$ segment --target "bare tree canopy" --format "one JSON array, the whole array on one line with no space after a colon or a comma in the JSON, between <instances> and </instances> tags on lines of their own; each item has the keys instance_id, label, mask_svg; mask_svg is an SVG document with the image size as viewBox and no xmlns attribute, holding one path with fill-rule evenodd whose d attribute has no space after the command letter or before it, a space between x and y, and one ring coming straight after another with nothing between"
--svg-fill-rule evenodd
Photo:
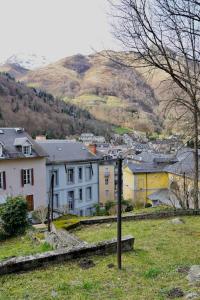
<instances>
[{"instance_id":1,"label":"bare tree canopy","mask_svg":"<svg viewBox=\"0 0 200 300\"><path fill-rule=\"evenodd\" d=\"M133 52L135 56L128 56L128 64L136 66L136 61L138 67L149 67L153 69L157 68L165 72L172 79L173 99L169 100L167 105L169 109L179 107L183 109L181 114L192 118L193 131L195 150L194 149L195 161L194 200L196 209L198 206L198 136L199 131L198 124L200 113L200 16L200 5L199 1L191 0L118 0L116 1L110 0L112 9L114 33L115 37L121 42L126 51Z\"/></svg>"}]
</instances>

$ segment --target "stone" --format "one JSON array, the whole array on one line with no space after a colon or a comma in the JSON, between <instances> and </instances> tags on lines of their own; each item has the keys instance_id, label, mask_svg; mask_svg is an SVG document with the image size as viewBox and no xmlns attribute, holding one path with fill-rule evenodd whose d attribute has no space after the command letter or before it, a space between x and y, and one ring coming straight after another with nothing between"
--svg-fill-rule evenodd
<instances>
[{"instance_id":1,"label":"stone","mask_svg":"<svg viewBox=\"0 0 200 300\"><path fill-rule=\"evenodd\" d=\"M187 274L188 274L188 273L190 269L190 267L186 266L182 266L178 268L177 271L177 272L181 273L185 274L183 273Z\"/></svg>"},{"instance_id":2,"label":"stone","mask_svg":"<svg viewBox=\"0 0 200 300\"><path fill-rule=\"evenodd\" d=\"M199 294L195 292L191 292L187 294L186 293L185 299L188 300L196 299L200 299L200 294Z\"/></svg>"},{"instance_id":3,"label":"stone","mask_svg":"<svg viewBox=\"0 0 200 300\"><path fill-rule=\"evenodd\" d=\"M188 278L188 280L191 284L200 283L200 265L193 265L190 269L188 273L187 280Z\"/></svg>"},{"instance_id":4,"label":"stone","mask_svg":"<svg viewBox=\"0 0 200 300\"><path fill-rule=\"evenodd\" d=\"M83 269L88 269L94 267L95 265L93 261L93 260L85 258L83 259L79 262L79 266Z\"/></svg>"},{"instance_id":5,"label":"stone","mask_svg":"<svg viewBox=\"0 0 200 300\"><path fill-rule=\"evenodd\" d=\"M186 223L181 219L179 218L175 218L170 221L170 222L175 225L182 224Z\"/></svg>"},{"instance_id":6,"label":"stone","mask_svg":"<svg viewBox=\"0 0 200 300\"><path fill-rule=\"evenodd\" d=\"M170 299L179 298L183 297L184 295L183 291L179 288L178 289L177 287L172 289L167 293L169 294L167 294Z\"/></svg>"},{"instance_id":7,"label":"stone","mask_svg":"<svg viewBox=\"0 0 200 300\"><path fill-rule=\"evenodd\" d=\"M106 266L109 268L114 268L116 266L112 263L111 263Z\"/></svg>"},{"instance_id":8,"label":"stone","mask_svg":"<svg viewBox=\"0 0 200 300\"><path fill-rule=\"evenodd\" d=\"M52 298L56 298L58 295L58 293L54 290L52 290L51 294Z\"/></svg>"}]
</instances>

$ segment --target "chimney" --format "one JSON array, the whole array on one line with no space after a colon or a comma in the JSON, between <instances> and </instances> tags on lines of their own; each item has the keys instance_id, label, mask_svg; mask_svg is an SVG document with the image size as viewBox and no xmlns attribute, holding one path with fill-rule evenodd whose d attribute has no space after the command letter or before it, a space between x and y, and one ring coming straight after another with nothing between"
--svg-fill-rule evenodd
<instances>
[{"instance_id":1,"label":"chimney","mask_svg":"<svg viewBox=\"0 0 200 300\"><path fill-rule=\"evenodd\" d=\"M97 145L95 144L89 144L88 147L89 151L94 154L96 155L97 151Z\"/></svg>"},{"instance_id":2,"label":"chimney","mask_svg":"<svg viewBox=\"0 0 200 300\"><path fill-rule=\"evenodd\" d=\"M36 136L36 141L45 141L46 140L46 136L44 135L38 135L40 136Z\"/></svg>"}]
</instances>

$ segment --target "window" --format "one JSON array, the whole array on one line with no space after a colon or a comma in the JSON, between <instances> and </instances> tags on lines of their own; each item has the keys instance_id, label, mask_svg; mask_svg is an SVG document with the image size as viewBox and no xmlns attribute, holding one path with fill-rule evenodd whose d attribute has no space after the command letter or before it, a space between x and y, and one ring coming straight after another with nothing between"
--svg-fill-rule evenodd
<instances>
[{"instance_id":1,"label":"window","mask_svg":"<svg viewBox=\"0 0 200 300\"><path fill-rule=\"evenodd\" d=\"M105 179L105 185L108 185L109 183L109 178L107 176Z\"/></svg>"},{"instance_id":2,"label":"window","mask_svg":"<svg viewBox=\"0 0 200 300\"><path fill-rule=\"evenodd\" d=\"M54 186L58 186L59 184L59 170L51 170L49 173L50 180L49 178L50 185L51 183L52 174L54 174Z\"/></svg>"},{"instance_id":3,"label":"window","mask_svg":"<svg viewBox=\"0 0 200 300\"><path fill-rule=\"evenodd\" d=\"M22 150L23 148L23 154L26 155L31 155L31 151L32 153L31 149L32 151L31 146L23 146Z\"/></svg>"},{"instance_id":4,"label":"window","mask_svg":"<svg viewBox=\"0 0 200 300\"><path fill-rule=\"evenodd\" d=\"M79 189L79 201L82 201L83 200L83 196L82 189Z\"/></svg>"},{"instance_id":5,"label":"window","mask_svg":"<svg viewBox=\"0 0 200 300\"><path fill-rule=\"evenodd\" d=\"M55 193L57 194L54 194L54 208L59 208L59 194Z\"/></svg>"},{"instance_id":6,"label":"window","mask_svg":"<svg viewBox=\"0 0 200 300\"><path fill-rule=\"evenodd\" d=\"M109 198L109 190L105 190L105 197L108 198Z\"/></svg>"},{"instance_id":7,"label":"window","mask_svg":"<svg viewBox=\"0 0 200 300\"><path fill-rule=\"evenodd\" d=\"M82 174L83 176L82 171L82 167L79 167L78 170L78 180L81 181L82 181L83 178L81 177L83 177Z\"/></svg>"},{"instance_id":8,"label":"window","mask_svg":"<svg viewBox=\"0 0 200 300\"><path fill-rule=\"evenodd\" d=\"M68 170L67 168L67 183L70 184L74 183L74 169L73 168L69 168Z\"/></svg>"},{"instance_id":9,"label":"window","mask_svg":"<svg viewBox=\"0 0 200 300\"><path fill-rule=\"evenodd\" d=\"M92 179L93 172L92 165L87 167L86 168L86 180L88 181Z\"/></svg>"},{"instance_id":10,"label":"window","mask_svg":"<svg viewBox=\"0 0 200 300\"><path fill-rule=\"evenodd\" d=\"M0 172L0 189L6 189L6 176L5 172Z\"/></svg>"},{"instance_id":11,"label":"window","mask_svg":"<svg viewBox=\"0 0 200 300\"><path fill-rule=\"evenodd\" d=\"M92 200L92 187L87 187L86 190L86 200L88 201Z\"/></svg>"},{"instance_id":12,"label":"window","mask_svg":"<svg viewBox=\"0 0 200 300\"><path fill-rule=\"evenodd\" d=\"M80 210L80 214L79 212L80 216L83 216L83 210Z\"/></svg>"},{"instance_id":13,"label":"window","mask_svg":"<svg viewBox=\"0 0 200 300\"><path fill-rule=\"evenodd\" d=\"M33 169L23 169L21 172L22 186L24 186L26 184L32 184L32 185L34 184Z\"/></svg>"},{"instance_id":14,"label":"window","mask_svg":"<svg viewBox=\"0 0 200 300\"><path fill-rule=\"evenodd\" d=\"M74 210L74 191L69 191L68 194L68 204L69 210Z\"/></svg>"}]
</instances>

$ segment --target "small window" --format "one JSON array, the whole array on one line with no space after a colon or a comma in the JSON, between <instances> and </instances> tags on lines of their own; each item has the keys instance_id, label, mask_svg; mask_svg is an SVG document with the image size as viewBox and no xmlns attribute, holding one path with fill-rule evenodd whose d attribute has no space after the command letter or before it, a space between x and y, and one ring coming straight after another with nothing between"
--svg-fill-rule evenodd
<instances>
[{"instance_id":1,"label":"small window","mask_svg":"<svg viewBox=\"0 0 200 300\"><path fill-rule=\"evenodd\" d=\"M0 189L6 189L6 183L5 172L0 172Z\"/></svg>"},{"instance_id":2,"label":"small window","mask_svg":"<svg viewBox=\"0 0 200 300\"><path fill-rule=\"evenodd\" d=\"M79 167L78 170L78 180L81 181L82 181L83 177L82 167Z\"/></svg>"},{"instance_id":3,"label":"small window","mask_svg":"<svg viewBox=\"0 0 200 300\"><path fill-rule=\"evenodd\" d=\"M109 198L109 190L105 190L105 197L108 198Z\"/></svg>"},{"instance_id":4,"label":"small window","mask_svg":"<svg viewBox=\"0 0 200 300\"><path fill-rule=\"evenodd\" d=\"M54 194L54 208L59 208L60 204L59 206L59 194L55 193L57 194Z\"/></svg>"},{"instance_id":5,"label":"small window","mask_svg":"<svg viewBox=\"0 0 200 300\"><path fill-rule=\"evenodd\" d=\"M27 169L23 170L23 180L24 184L31 184L31 169Z\"/></svg>"},{"instance_id":6,"label":"small window","mask_svg":"<svg viewBox=\"0 0 200 300\"><path fill-rule=\"evenodd\" d=\"M93 172L92 165L87 167L86 168L86 180L88 181L92 179Z\"/></svg>"},{"instance_id":7,"label":"small window","mask_svg":"<svg viewBox=\"0 0 200 300\"><path fill-rule=\"evenodd\" d=\"M51 179L53 173L54 175L54 186L58 186L59 184L59 171L57 170L51 170L49 174L50 174L50 185L51 183Z\"/></svg>"},{"instance_id":8,"label":"small window","mask_svg":"<svg viewBox=\"0 0 200 300\"><path fill-rule=\"evenodd\" d=\"M86 199L87 201L91 201L92 199L92 188L91 187L87 187L86 190Z\"/></svg>"},{"instance_id":9,"label":"small window","mask_svg":"<svg viewBox=\"0 0 200 300\"><path fill-rule=\"evenodd\" d=\"M68 204L69 210L74 210L74 191L69 191L68 194Z\"/></svg>"},{"instance_id":10,"label":"small window","mask_svg":"<svg viewBox=\"0 0 200 300\"><path fill-rule=\"evenodd\" d=\"M69 168L68 170L67 168L67 183L69 184L73 184L74 182L74 169L73 168Z\"/></svg>"},{"instance_id":11,"label":"small window","mask_svg":"<svg viewBox=\"0 0 200 300\"><path fill-rule=\"evenodd\" d=\"M32 150L31 152L31 146L23 146L22 150L23 148L23 154L26 155L31 155Z\"/></svg>"},{"instance_id":12,"label":"small window","mask_svg":"<svg viewBox=\"0 0 200 300\"><path fill-rule=\"evenodd\" d=\"M105 179L105 185L108 185L109 183L109 178L107 176Z\"/></svg>"},{"instance_id":13,"label":"small window","mask_svg":"<svg viewBox=\"0 0 200 300\"><path fill-rule=\"evenodd\" d=\"M83 216L83 210L80 210L80 214L79 212L80 216Z\"/></svg>"},{"instance_id":14,"label":"small window","mask_svg":"<svg viewBox=\"0 0 200 300\"><path fill-rule=\"evenodd\" d=\"M79 189L79 201L82 201L83 200L83 196L82 189Z\"/></svg>"}]
</instances>

